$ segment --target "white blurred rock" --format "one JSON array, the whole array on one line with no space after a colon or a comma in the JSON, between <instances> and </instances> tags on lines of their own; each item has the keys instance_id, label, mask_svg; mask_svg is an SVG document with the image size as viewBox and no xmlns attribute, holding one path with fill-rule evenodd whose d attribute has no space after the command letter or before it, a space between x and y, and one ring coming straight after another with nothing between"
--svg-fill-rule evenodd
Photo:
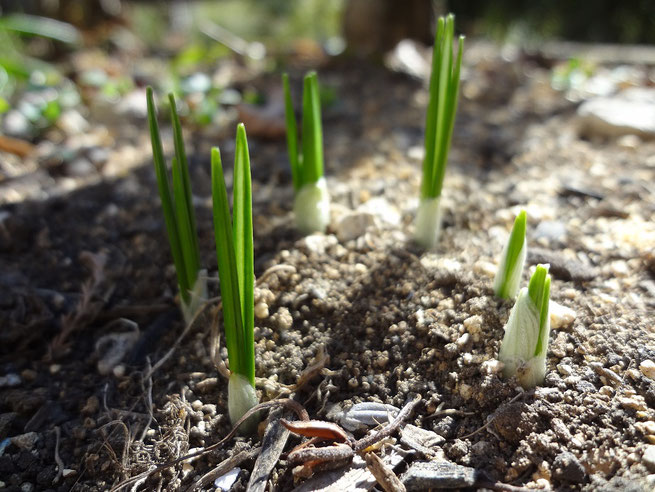
<instances>
[{"instance_id":1,"label":"white blurred rock","mask_svg":"<svg viewBox=\"0 0 655 492\"><path fill-rule=\"evenodd\" d=\"M314 233L303 238L298 242L298 246L306 248L309 252L313 252L319 255L325 255L326 249L337 244L338 243L337 238L333 235L328 235L321 233Z\"/></svg>"},{"instance_id":2,"label":"white blurred rock","mask_svg":"<svg viewBox=\"0 0 655 492\"><path fill-rule=\"evenodd\" d=\"M551 300L550 303L550 320L552 329L557 329L569 327L573 322L576 318L576 312L568 307L561 305L556 302Z\"/></svg>"},{"instance_id":3,"label":"white blurred rock","mask_svg":"<svg viewBox=\"0 0 655 492\"><path fill-rule=\"evenodd\" d=\"M373 214L366 212L352 212L342 217L337 224L336 229L336 233L339 240L343 242L357 238L363 235L367 231L369 227L376 227L376 220Z\"/></svg>"},{"instance_id":4,"label":"white blurred rock","mask_svg":"<svg viewBox=\"0 0 655 492\"><path fill-rule=\"evenodd\" d=\"M640 364L639 368L642 373L644 376L649 378L655 380L655 363L651 360L645 360Z\"/></svg>"},{"instance_id":5,"label":"white blurred rock","mask_svg":"<svg viewBox=\"0 0 655 492\"><path fill-rule=\"evenodd\" d=\"M398 210L383 197L376 197L369 200L358 207L359 212L369 213L376 216L382 221L392 225L399 225L401 220L401 216Z\"/></svg>"},{"instance_id":6,"label":"white blurred rock","mask_svg":"<svg viewBox=\"0 0 655 492\"><path fill-rule=\"evenodd\" d=\"M655 138L655 89L649 88L631 88L611 97L598 97L585 102L577 109L578 121L581 132L594 136L604 136L615 137L630 134L648 138Z\"/></svg>"},{"instance_id":7,"label":"white blurred rock","mask_svg":"<svg viewBox=\"0 0 655 492\"><path fill-rule=\"evenodd\" d=\"M39 438L38 434L35 432L30 432L23 434L10 438L11 443L22 450L30 451L35 445Z\"/></svg>"}]
</instances>

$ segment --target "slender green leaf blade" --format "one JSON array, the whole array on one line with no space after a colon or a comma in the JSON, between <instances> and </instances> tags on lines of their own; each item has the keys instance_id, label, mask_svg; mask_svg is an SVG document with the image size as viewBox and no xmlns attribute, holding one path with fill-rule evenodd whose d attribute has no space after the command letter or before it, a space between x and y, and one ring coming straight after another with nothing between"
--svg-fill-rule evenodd
<instances>
[{"instance_id":1,"label":"slender green leaf blade","mask_svg":"<svg viewBox=\"0 0 655 492\"><path fill-rule=\"evenodd\" d=\"M239 287L233 237L233 229L219 148L212 148L211 155L211 169L214 231L216 243L217 258L226 342L231 371L246 377L248 373L244 367L240 349L243 344L241 340L243 333L243 327L239 297Z\"/></svg>"},{"instance_id":2,"label":"slender green leaf blade","mask_svg":"<svg viewBox=\"0 0 655 492\"><path fill-rule=\"evenodd\" d=\"M246 133L244 125L240 123L237 128L234 175L233 232L236 267L238 279L240 306L241 304L243 336L239 339L244 341L240 346L244 369L248 371L246 375L254 387L255 382L254 351L254 269L253 246L252 203L250 160Z\"/></svg>"},{"instance_id":3,"label":"slender green leaf blade","mask_svg":"<svg viewBox=\"0 0 655 492\"><path fill-rule=\"evenodd\" d=\"M426 114L425 135L425 154L423 162L423 168L421 188L421 198L435 198L430 195L431 184L433 181L432 175L433 169L436 133L437 108L439 87L439 78L441 58L440 51L444 30L444 17L438 18L437 30L433 49L430 81L429 86L429 100Z\"/></svg>"},{"instance_id":4,"label":"slender green leaf blade","mask_svg":"<svg viewBox=\"0 0 655 492\"><path fill-rule=\"evenodd\" d=\"M285 119L286 125L287 147L292 174L294 190L297 192L302 187L302 173L300 167L298 148L298 140L297 125L290 91L290 87L288 74L284 73L282 77L283 81L285 104Z\"/></svg>"},{"instance_id":5,"label":"slender green leaf blade","mask_svg":"<svg viewBox=\"0 0 655 492\"><path fill-rule=\"evenodd\" d=\"M197 278L198 268L198 260L194 246L193 234L189 217L186 200L184 199L185 189L183 180L181 167L177 158L173 158L172 167L172 176L174 203L179 240L180 245L185 266L185 273L187 276L187 282L192 289Z\"/></svg>"},{"instance_id":6,"label":"slender green leaf blade","mask_svg":"<svg viewBox=\"0 0 655 492\"><path fill-rule=\"evenodd\" d=\"M520 276L524 261L526 256L524 251L527 220L527 214L525 210L521 210L514 222L513 227L504 252L504 256L501 261L495 288L496 288L498 297L507 298L513 297L518 289L519 281L517 277Z\"/></svg>"},{"instance_id":7,"label":"slender green leaf blade","mask_svg":"<svg viewBox=\"0 0 655 492\"><path fill-rule=\"evenodd\" d=\"M549 266L539 264L530 279L528 290L529 296L540 313L543 301L543 295L546 278L548 274Z\"/></svg>"},{"instance_id":8,"label":"slender green leaf blade","mask_svg":"<svg viewBox=\"0 0 655 492\"><path fill-rule=\"evenodd\" d=\"M447 132L446 128L448 118L446 113L449 82L451 78L452 62L452 42L454 26L454 18L450 14L446 19L445 24L445 28L440 55L440 64L439 81L436 118L436 130L434 157L432 175L432 180L430 192L432 197L440 196L440 192L438 180L441 175L445 174L445 168L446 162L442 160L444 155L443 148L447 143L445 139Z\"/></svg>"},{"instance_id":9,"label":"slender green leaf blade","mask_svg":"<svg viewBox=\"0 0 655 492\"><path fill-rule=\"evenodd\" d=\"M174 144L176 159L179 166L179 173L182 183L182 194L175 194L175 200L183 201L185 205L178 207L183 216L178 216L178 225L181 221L188 222L191 233L190 237L191 242L187 244L182 244L183 249L188 246L190 250L185 257L188 262L186 266L190 275L195 277L200 267L196 220L193 205L188 162L182 132L179 116L177 112L174 95L170 93L169 98L174 139Z\"/></svg>"},{"instance_id":10,"label":"slender green leaf blade","mask_svg":"<svg viewBox=\"0 0 655 492\"><path fill-rule=\"evenodd\" d=\"M317 182L323 175L323 146L320 101L317 77L316 72L311 72L304 77L303 104L302 135L302 164L303 184Z\"/></svg>"},{"instance_id":11,"label":"slender green leaf blade","mask_svg":"<svg viewBox=\"0 0 655 492\"><path fill-rule=\"evenodd\" d=\"M549 330L549 303L551 279L550 275L546 275L543 287L542 297L540 311L539 337L536 346L534 355L537 356L541 354L543 350L547 347Z\"/></svg>"},{"instance_id":12,"label":"slender green leaf blade","mask_svg":"<svg viewBox=\"0 0 655 492\"><path fill-rule=\"evenodd\" d=\"M448 82L447 96L445 103L445 118L442 139L442 144L439 150L438 165L436 168L436 174L433 178L435 185L434 192L436 196L440 196L442 189L447 165L447 161L451 145L455 119L459 90L459 83L463 49L464 37L460 36L458 43L458 54L455 64L448 69L451 76ZM452 62L452 55L449 60Z\"/></svg>"},{"instance_id":13,"label":"slender green leaf blade","mask_svg":"<svg viewBox=\"0 0 655 492\"><path fill-rule=\"evenodd\" d=\"M148 86L146 94L147 98L148 118L153 154L153 158L160 198L173 259L177 274L180 293L184 301L188 302L189 291L191 287L188 283L186 269L179 238L179 234L176 221L175 210L171 193L165 161L163 155L163 149L158 125L156 117L156 111L152 88Z\"/></svg>"}]
</instances>

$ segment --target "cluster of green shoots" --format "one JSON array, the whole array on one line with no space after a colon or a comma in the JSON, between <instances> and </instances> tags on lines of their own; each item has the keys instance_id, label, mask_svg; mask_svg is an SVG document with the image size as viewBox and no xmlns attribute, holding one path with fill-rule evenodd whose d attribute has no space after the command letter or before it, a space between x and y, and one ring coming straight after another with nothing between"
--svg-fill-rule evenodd
<instances>
[{"instance_id":1,"label":"cluster of green shoots","mask_svg":"<svg viewBox=\"0 0 655 492\"><path fill-rule=\"evenodd\" d=\"M230 211L219 148L213 148L211 152L211 164L214 228L225 334L231 373L228 385L228 409L231 421L235 422L258 402L255 386L254 325L254 273L251 180L250 161L245 127L241 123L237 129L233 184L233 212ZM156 115L152 89L147 88L148 113L156 174L169 241L176 270L184 319L188 323L206 300L206 275L200 269L196 224L193 210L188 165L178 116L173 95L169 95L173 125L175 153L172 163L172 190L168 177ZM251 431L256 422L254 418L247 426Z\"/></svg>"},{"instance_id":2,"label":"cluster of green shoots","mask_svg":"<svg viewBox=\"0 0 655 492\"><path fill-rule=\"evenodd\" d=\"M250 160L245 127L240 123L237 128L236 145L233 178L233 197L232 216L230 210L219 149L215 147L211 152L213 216L226 342L231 373L228 386L228 410L230 418L233 423L240 419L247 411L258 403L255 387L254 320L254 274L252 208ZM256 424L256 419L250 419L249 430Z\"/></svg>"},{"instance_id":3,"label":"cluster of green shoots","mask_svg":"<svg viewBox=\"0 0 655 492\"><path fill-rule=\"evenodd\" d=\"M147 92L148 117L157 183L170 246L176 271L181 301L181 309L186 323L190 322L207 298L206 271L200 269L198 239L187 160L180 122L173 94L169 94L171 117L173 128L175 156L172 161L172 188L166 165L156 114L152 88L148 87Z\"/></svg>"},{"instance_id":4,"label":"cluster of green shoots","mask_svg":"<svg viewBox=\"0 0 655 492\"><path fill-rule=\"evenodd\" d=\"M549 265L538 265L530 279L528 287L518 291L527 251L526 234L527 213L523 209L516 218L510 235L503 252L493 288L497 296L506 299L516 299L505 327L505 332L499 353L499 360L504 363L504 376L509 377L516 376L520 384L525 388L531 388L543 382L546 370L546 358L550 328L549 303L551 278L548 273Z\"/></svg>"},{"instance_id":5,"label":"cluster of green shoots","mask_svg":"<svg viewBox=\"0 0 655 492\"><path fill-rule=\"evenodd\" d=\"M211 150L211 174L214 228L226 342L231 372L228 387L228 408L233 423L258 402L255 386L253 229L250 160L245 127L239 123L237 130L233 180L233 201L231 214L219 148ZM512 299L518 295L506 326L499 357L504 362L506 376L516 375L523 386L531 387L542 382L545 374L545 360L550 326L549 317L550 278L547 265L538 265L527 287L518 291L526 255L526 214L523 210L517 217L501 261L494 288L499 298ZM438 240L441 223L440 200L456 111L463 43L463 37L459 37L457 55L453 55L454 19L452 15L439 19L434 48L426 122L425 153L419 206L416 227L416 241L428 250L434 248ZM168 174L158 127L152 89L147 89L148 115L157 181L180 293L182 312L187 323L206 300L206 275L200 266L196 223L193 207L188 165L179 118L173 95L169 95L173 128L175 155L172 161L172 185ZM318 83L316 72L305 75L302 110L302 142L299 150L298 132L287 74L283 75L288 150L295 194L294 211L297 228L305 234L325 231L329 221L329 197L323 173L323 141Z\"/></svg>"},{"instance_id":6,"label":"cluster of green shoots","mask_svg":"<svg viewBox=\"0 0 655 492\"><path fill-rule=\"evenodd\" d=\"M291 169L295 196L293 209L297 228L304 234L309 234L315 232L324 232L329 223L330 215L330 202L324 174L323 140L319 89L317 76L316 72L310 72L304 78L302 106L302 136L300 152L298 146L298 130L290 90L289 78L287 74L283 74L283 81L285 101L285 112L287 147Z\"/></svg>"},{"instance_id":7,"label":"cluster of green shoots","mask_svg":"<svg viewBox=\"0 0 655 492\"><path fill-rule=\"evenodd\" d=\"M422 169L422 177L419 206L416 219L415 236L416 242L425 249L433 249L439 240L441 225L441 207L440 200L454 125L458 96L464 37L459 36L457 54L453 56L454 16L451 14L446 17L439 17L433 51L432 66L429 87L429 102L426 116L425 135L425 154Z\"/></svg>"}]
</instances>

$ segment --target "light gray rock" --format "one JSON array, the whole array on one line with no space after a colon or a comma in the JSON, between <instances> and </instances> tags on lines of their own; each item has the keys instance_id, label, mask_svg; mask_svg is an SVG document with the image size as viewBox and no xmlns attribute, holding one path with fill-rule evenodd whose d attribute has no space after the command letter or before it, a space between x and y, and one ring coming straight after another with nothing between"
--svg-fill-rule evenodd
<instances>
[{"instance_id":1,"label":"light gray rock","mask_svg":"<svg viewBox=\"0 0 655 492\"><path fill-rule=\"evenodd\" d=\"M644 464L650 472L655 472L655 445L649 445L644 452L642 459Z\"/></svg>"},{"instance_id":2,"label":"light gray rock","mask_svg":"<svg viewBox=\"0 0 655 492\"><path fill-rule=\"evenodd\" d=\"M615 137L629 134L633 134L645 138L655 138L655 89L647 88L631 88L611 97L598 97L585 102L577 109L578 121L581 133L590 136L602 136Z\"/></svg>"},{"instance_id":3,"label":"light gray rock","mask_svg":"<svg viewBox=\"0 0 655 492\"><path fill-rule=\"evenodd\" d=\"M415 490L443 489L473 487L478 479L478 472L476 469L455 464L448 461L430 461L428 462L417 462L413 463L401 479L408 491Z\"/></svg>"},{"instance_id":4,"label":"light gray rock","mask_svg":"<svg viewBox=\"0 0 655 492\"><path fill-rule=\"evenodd\" d=\"M376 226L376 220L373 214L366 212L352 212L342 217L337 224L336 231L338 239L343 242L358 238L366 233L368 228Z\"/></svg>"},{"instance_id":5,"label":"light gray rock","mask_svg":"<svg viewBox=\"0 0 655 492\"><path fill-rule=\"evenodd\" d=\"M38 434L35 432L30 432L23 434L10 438L11 443L22 450L30 451L35 445L39 438Z\"/></svg>"}]
</instances>

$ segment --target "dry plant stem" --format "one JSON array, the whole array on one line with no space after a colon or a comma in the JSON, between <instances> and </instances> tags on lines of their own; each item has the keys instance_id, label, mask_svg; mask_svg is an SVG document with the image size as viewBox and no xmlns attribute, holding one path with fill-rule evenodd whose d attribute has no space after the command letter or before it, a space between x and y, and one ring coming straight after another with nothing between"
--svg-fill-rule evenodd
<instances>
[{"instance_id":1,"label":"dry plant stem","mask_svg":"<svg viewBox=\"0 0 655 492\"><path fill-rule=\"evenodd\" d=\"M394 420L377 432L370 434L355 442L353 448L357 453L365 449L379 441L391 435L399 428L403 421L407 419L415 407L421 400L421 395L417 394L407 402L403 408L398 413Z\"/></svg>"},{"instance_id":2,"label":"dry plant stem","mask_svg":"<svg viewBox=\"0 0 655 492\"><path fill-rule=\"evenodd\" d=\"M57 483L61 478L63 476L64 464L59 454L60 437L61 437L60 426L55 426L56 443L55 444L54 458L58 468L57 474L52 483L53 485Z\"/></svg>"},{"instance_id":3,"label":"dry plant stem","mask_svg":"<svg viewBox=\"0 0 655 492\"><path fill-rule=\"evenodd\" d=\"M300 420L309 421L309 415L303 406L294 400L288 399L280 399L258 404L246 412L234 425L231 431L221 440L201 450L178 458L163 464L151 470L147 471L123 481L112 488L110 492L115 492L129 485L133 484L146 478L153 474L161 471L184 461L204 455L218 448L233 437L237 432L240 426L253 415L262 410L278 407L284 407L296 414Z\"/></svg>"},{"instance_id":4,"label":"dry plant stem","mask_svg":"<svg viewBox=\"0 0 655 492\"><path fill-rule=\"evenodd\" d=\"M404 485L392 470L374 453L370 452L364 456L369 471L373 474L379 485L383 488L385 492L405 492L406 488Z\"/></svg>"}]
</instances>

